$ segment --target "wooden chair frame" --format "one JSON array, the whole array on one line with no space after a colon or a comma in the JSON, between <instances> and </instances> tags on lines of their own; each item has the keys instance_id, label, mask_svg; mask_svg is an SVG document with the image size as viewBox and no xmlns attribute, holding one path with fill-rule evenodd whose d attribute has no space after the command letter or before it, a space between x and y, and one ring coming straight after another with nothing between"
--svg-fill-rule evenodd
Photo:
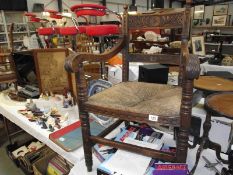
<instances>
[{"instance_id":1,"label":"wooden chair frame","mask_svg":"<svg viewBox=\"0 0 233 175\"><path fill-rule=\"evenodd\" d=\"M67 57L65 67L67 71L76 72L78 94L79 112L82 128L84 152L87 169L88 171L92 171L92 146L96 143L98 143L130 151L136 152L143 155L171 162L186 162L188 146L188 141L192 104L193 84L193 80L199 77L200 69L199 59L194 55L190 55L188 49L189 28L190 18L190 8L176 9L163 9L147 14L129 15L126 6L123 16L123 35L117 45L109 51L100 54L80 53L76 53ZM157 62L163 64L179 65L180 69L179 76L179 84L182 88L182 97L180 111L180 116L179 120L169 117L159 117L158 123L164 125L180 126L177 141L177 150L175 154L163 152L147 148L143 148L135 145L118 142L106 139L104 137L123 121L134 121L148 124L152 127L155 122L149 120L147 115L139 113L134 113L125 111L115 110L89 105L86 102L88 101L86 84L84 75L83 64L84 61L95 62L105 61L117 54L117 53L122 50L123 60L123 80L124 82L128 81L129 73L129 62ZM149 28L155 28L153 27L164 28L183 28L181 54L179 55L171 55L163 54L143 55L139 53L128 53L129 34L128 33L130 29ZM90 128L88 112L99 114L112 117L119 118L119 120L97 136L92 136L90 132Z\"/></svg>"}]
</instances>

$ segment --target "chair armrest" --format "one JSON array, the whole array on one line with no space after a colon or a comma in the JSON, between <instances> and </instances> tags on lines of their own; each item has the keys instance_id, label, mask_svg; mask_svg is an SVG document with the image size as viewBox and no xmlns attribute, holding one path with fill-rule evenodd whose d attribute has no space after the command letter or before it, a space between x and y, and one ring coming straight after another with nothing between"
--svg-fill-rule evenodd
<instances>
[{"instance_id":1,"label":"chair armrest","mask_svg":"<svg viewBox=\"0 0 233 175\"><path fill-rule=\"evenodd\" d=\"M124 37L119 40L118 44L111 49L104 52L105 53L97 54L87 53L85 52L75 53L67 57L65 61L65 67L66 71L71 72L78 72L78 68L79 64L85 62L83 61L94 62L100 62L105 61L111 58L121 51L125 43L125 41L126 37Z\"/></svg>"},{"instance_id":2,"label":"chair armrest","mask_svg":"<svg viewBox=\"0 0 233 175\"><path fill-rule=\"evenodd\" d=\"M183 56L185 60L185 69L184 67L185 78L190 80L197 79L199 77L200 73L200 61L197 55L189 54L188 48L184 49L183 48L182 54L183 52Z\"/></svg>"}]
</instances>

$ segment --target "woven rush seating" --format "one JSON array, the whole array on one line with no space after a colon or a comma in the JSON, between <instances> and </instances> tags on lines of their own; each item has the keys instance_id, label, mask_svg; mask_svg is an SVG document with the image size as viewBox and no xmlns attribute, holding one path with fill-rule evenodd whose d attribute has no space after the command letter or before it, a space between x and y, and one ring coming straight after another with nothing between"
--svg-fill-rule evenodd
<instances>
[{"instance_id":1,"label":"woven rush seating","mask_svg":"<svg viewBox=\"0 0 233 175\"><path fill-rule=\"evenodd\" d=\"M89 104L92 108L93 106L106 108L126 111L129 112L141 113L146 115L153 114L163 117L171 116L175 117L179 117L180 106L181 102L181 88L167 85L157 84L138 82L125 82L118 84L113 87L102 92L90 97L86 103L87 107Z\"/></svg>"}]
</instances>

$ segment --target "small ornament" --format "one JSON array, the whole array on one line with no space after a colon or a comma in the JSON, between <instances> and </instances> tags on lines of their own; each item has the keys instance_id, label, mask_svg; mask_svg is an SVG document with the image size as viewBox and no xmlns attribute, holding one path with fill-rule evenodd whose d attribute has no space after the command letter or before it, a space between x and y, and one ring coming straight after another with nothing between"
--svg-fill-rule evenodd
<instances>
[{"instance_id":1,"label":"small ornament","mask_svg":"<svg viewBox=\"0 0 233 175\"><path fill-rule=\"evenodd\" d=\"M37 106L36 105L31 98L30 101L27 105L26 103L26 108L31 111L36 111L37 110Z\"/></svg>"},{"instance_id":2,"label":"small ornament","mask_svg":"<svg viewBox=\"0 0 233 175\"><path fill-rule=\"evenodd\" d=\"M47 129L48 128L45 122L43 120L42 122L42 127L40 128L45 129Z\"/></svg>"},{"instance_id":3,"label":"small ornament","mask_svg":"<svg viewBox=\"0 0 233 175\"><path fill-rule=\"evenodd\" d=\"M50 124L49 127L49 131L53 132L55 130L53 126Z\"/></svg>"}]
</instances>

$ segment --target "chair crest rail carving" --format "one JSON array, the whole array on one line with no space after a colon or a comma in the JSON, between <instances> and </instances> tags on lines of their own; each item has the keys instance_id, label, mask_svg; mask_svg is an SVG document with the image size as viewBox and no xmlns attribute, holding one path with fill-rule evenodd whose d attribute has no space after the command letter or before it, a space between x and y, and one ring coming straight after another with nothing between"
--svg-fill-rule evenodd
<instances>
[{"instance_id":1,"label":"chair crest rail carving","mask_svg":"<svg viewBox=\"0 0 233 175\"><path fill-rule=\"evenodd\" d=\"M142 15L129 15L128 20L128 26L130 29L133 28L151 28L155 27L164 28L182 28L183 23L184 19L184 15L183 13L180 13L176 14L169 14L161 16L156 14L146 15L140 14Z\"/></svg>"}]
</instances>

